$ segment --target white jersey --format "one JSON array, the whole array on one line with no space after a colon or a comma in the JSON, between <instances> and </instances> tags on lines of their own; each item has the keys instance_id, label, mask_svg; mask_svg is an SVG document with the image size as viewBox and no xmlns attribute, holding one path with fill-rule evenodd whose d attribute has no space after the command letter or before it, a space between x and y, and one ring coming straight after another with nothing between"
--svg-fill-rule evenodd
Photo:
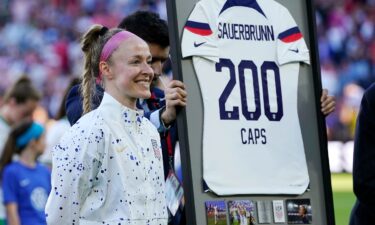
<instances>
[{"instance_id":1,"label":"white jersey","mask_svg":"<svg viewBox=\"0 0 375 225\"><path fill-rule=\"evenodd\" d=\"M49 196L46 207L47 223L53 225L57 224L61 225L76 224L85 225L116 224L131 225L154 225L167 224L168 218L166 202L162 155L159 134L154 126L147 119L137 112L122 105L109 94L105 93L99 108L85 115L72 127L67 131L53 151L52 190Z\"/></svg>"},{"instance_id":2,"label":"white jersey","mask_svg":"<svg viewBox=\"0 0 375 225\"><path fill-rule=\"evenodd\" d=\"M209 188L218 195L241 194L301 194L306 190L309 180L297 109L297 94L299 70L299 62L309 63L309 52L295 21L285 7L272 0L201 0L196 5L185 25L182 43L183 57L193 56L194 67L200 84L204 105L203 164L203 176Z\"/></svg>"}]
</instances>

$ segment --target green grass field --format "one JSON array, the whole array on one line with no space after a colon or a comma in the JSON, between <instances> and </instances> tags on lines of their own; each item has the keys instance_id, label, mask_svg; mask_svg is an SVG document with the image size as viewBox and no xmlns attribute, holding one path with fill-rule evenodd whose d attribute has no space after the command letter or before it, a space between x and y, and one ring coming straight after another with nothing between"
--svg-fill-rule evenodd
<instances>
[{"instance_id":1,"label":"green grass field","mask_svg":"<svg viewBox=\"0 0 375 225\"><path fill-rule=\"evenodd\" d=\"M332 183L333 195L335 215L336 225L348 225L351 210L353 205L355 201L355 197L352 188L352 174L340 173L342 174L332 174L331 179L332 179Z\"/></svg>"},{"instance_id":2,"label":"green grass field","mask_svg":"<svg viewBox=\"0 0 375 225\"><path fill-rule=\"evenodd\" d=\"M216 225L225 225L227 224L226 222L226 218L225 220L222 218L218 220ZM213 217L209 217L208 220L208 225L215 225L214 220L214 218Z\"/></svg>"}]
</instances>

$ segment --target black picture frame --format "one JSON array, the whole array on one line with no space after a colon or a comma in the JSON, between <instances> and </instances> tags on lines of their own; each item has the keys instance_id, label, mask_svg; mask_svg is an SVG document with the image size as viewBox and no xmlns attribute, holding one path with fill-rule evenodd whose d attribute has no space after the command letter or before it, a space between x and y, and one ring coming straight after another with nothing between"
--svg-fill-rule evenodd
<instances>
[{"instance_id":1,"label":"black picture frame","mask_svg":"<svg viewBox=\"0 0 375 225\"><path fill-rule=\"evenodd\" d=\"M300 4L305 4L306 12L302 13L305 15L304 22L308 25L305 28L308 33L305 37L306 41L309 46L313 81L313 92L315 108L318 143L319 148L316 154L319 155L312 163L319 171L308 171L317 175L318 182L322 182L322 190L318 191L317 195L321 198L322 205L315 205L314 207L324 208L321 217L321 221L317 221L313 219L313 224L326 225L335 225L334 211L330 172L329 167L325 118L320 109L320 98L322 91L319 57L317 38L315 15L315 8L312 0L307 0ZM188 121L186 109L182 109L177 119L180 146L184 193L185 193L185 208L187 224L192 225L204 225L206 222L197 217L201 214L205 214L204 210L198 209L196 203L197 198L195 191L197 190L196 186L201 186L202 180L194 178L192 170L195 165L191 157L191 151L198 151L190 149L188 125L194 122ZM181 51L181 36L184 23L193 8L180 7L182 3L186 4L186 0L166 0L171 51L170 52L173 74L174 79L184 81L184 73L182 63L183 61ZM257 200L287 199L291 196L267 196L251 195L249 196L234 196L235 199L248 198L253 198ZM210 194L206 194L210 199L229 200L232 197L217 197ZM190 5L194 6L197 1L189 1ZM184 15L178 12L180 8ZM191 66L191 62L184 62ZM190 96L187 101L191 101ZM203 190L198 190L202 194Z\"/></svg>"}]
</instances>

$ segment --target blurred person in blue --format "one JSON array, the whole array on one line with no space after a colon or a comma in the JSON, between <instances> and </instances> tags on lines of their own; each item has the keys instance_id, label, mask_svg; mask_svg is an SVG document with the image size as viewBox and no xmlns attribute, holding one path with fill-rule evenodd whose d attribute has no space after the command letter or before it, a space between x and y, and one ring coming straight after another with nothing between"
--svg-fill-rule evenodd
<instances>
[{"instance_id":1,"label":"blurred person in blue","mask_svg":"<svg viewBox=\"0 0 375 225\"><path fill-rule=\"evenodd\" d=\"M187 95L184 84L180 81L174 80L164 84L161 78L163 67L168 58L169 52L169 40L167 23L155 13L144 11L138 11L122 19L118 27L123 28L141 37L149 46L152 57L151 66L154 73L154 77L151 86L151 97L147 99L141 99L136 106L144 111L144 116L150 120L158 130L160 135L163 154L164 172L164 177L167 178L170 173L175 175L175 149L178 138L175 120L177 115L178 108L186 106L186 101ZM79 91L81 86L77 85L71 89L68 95L66 103L66 108L68 119L72 125L82 116L82 98ZM175 225L185 224L185 218L183 208L182 202L169 223ZM103 89L100 85L96 85L97 94L93 96L91 103L95 109L100 103L103 96ZM182 182L181 173L178 177L180 182Z\"/></svg>"},{"instance_id":2,"label":"blurred person in blue","mask_svg":"<svg viewBox=\"0 0 375 225\"><path fill-rule=\"evenodd\" d=\"M136 107L137 99L145 99L151 97L150 86L154 75L151 66L152 57L147 43L133 33L117 28L109 29L100 25L93 25L83 36L81 40L82 51L85 55L85 61L81 87L82 91L83 116L64 134L59 143L53 150L52 177L52 191L48 199L46 207L47 224L147 224L152 225L167 224L168 217L165 196L165 183L163 177L163 162L159 135L155 127L142 114ZM104 88L104 92L102 100L97 108L92 110L92 98L95 94L95 80L100 80Z\"/></svg>"},{"instance_id":3,"label":"blurred person in blue","mask_svg":"<svg viewBox=\"0 0 375 225\"><path fill-rule=\"evenodd\" d=\"M32 121L24 121L19 123L13 128L5 145L0 161L0 165L1 179L3 191L3 200L6 208L7 222L8 225L46 225L46 220L44 211L46 202L51 189L50 179L51 175L49 169L37 161L38 156L42 154L45 148L45 135L43 126ZM19 156L17 160L13 160L15 153Z\"/></svg>"},{"instance_id":4,"label":"blurred person in blue","mask_svg":"<svg viewBox=\"0 0 375 225\"><path fill-rule=\"evenodd\" d=\"M22 76L14 82L12 86L7 89L3 98L3 103L0 108L0 156L8 137L12 126L20 122L25 119L31 119L33 113L37 106L39 101L41 98L41 94L38 89L34 86L32 82L27 76ZM5 209L3 204L0 204L0 225L5 224ZM0 202L2 202L2 190L0 187Z\"/></svg>"},{"instance_id":5,"label":"blurred person in blue","mask_svg":"<svg viewBox=\"0 0 375 225\"><path fill-rule=\"evenodd\" d=\"M3 100L3 104L0 108L0 154L2 150L9 133L11 129L11 126L25 119L31 119L33 113L36 108L41 97L40 91L34 86L32 82L29 78L25 76L21 76L5 93Z\"/></svg>"},{"instance_id":6,"label":"blurred person in blue","mask_svg":"<svg viewBox=\"0 0 375 225\"><path fill-rule=\"evenodd\" d=\"M375 143L375 84L372 84L365 92L362 99L359 113L357 119L354 142L353 169L353 189L356 197L356 201L351 213L350 225L373 225L375 222L375 216L374 212L375 208L375 150L374 152Z\"/></svg>"}]
</instances>

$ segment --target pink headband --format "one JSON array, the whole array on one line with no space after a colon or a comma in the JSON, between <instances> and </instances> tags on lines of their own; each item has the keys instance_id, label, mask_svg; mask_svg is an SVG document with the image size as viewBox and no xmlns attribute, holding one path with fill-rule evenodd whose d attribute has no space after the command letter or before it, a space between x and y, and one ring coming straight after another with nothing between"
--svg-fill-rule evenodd
<instances>
[{"instance_id":1,"label":"pink headband","mask_svg":"<svg viewBox=\"0 0 375 225\"><path fill-rule=\"evenodd\" d=\"M131 37L136 36L132 33L127 31L121 31L112 36L105 44L101 52L100 59L100 61L107 61L110 56L118 47L121 43ZM99 75L96 80L97 85L98 84L100 83L102 79L102 75L99 68Z\"/></svg>"},{"instance_id":2,"label":"pink headband","mask_svg":"<svg viewBox=\"0 0 375 225\"><path fill-rule=\"evenodd\" d=\"M100 59L100 61L104 61L108 60L109 56L114 52L121 43L131 37L136 36L132 33L127 31L121 31L112 36L105 44L101 52Z\"/></svg>"}]
</instances>

